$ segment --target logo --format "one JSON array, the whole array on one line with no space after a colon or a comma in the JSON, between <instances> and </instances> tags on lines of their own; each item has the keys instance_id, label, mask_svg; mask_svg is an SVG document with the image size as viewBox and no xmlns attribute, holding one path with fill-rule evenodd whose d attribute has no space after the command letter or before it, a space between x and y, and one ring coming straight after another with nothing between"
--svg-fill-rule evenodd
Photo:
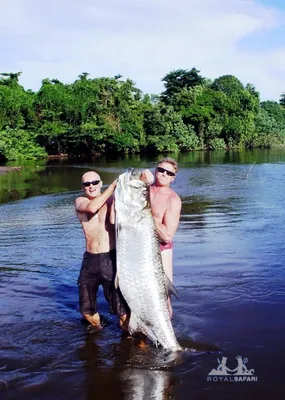
<instances>
[{"instance_id":1,"label":"logo","mask_svg":"<svg viewBox=\"0 0 285 400\"><path fill-rule=\"evenodd\" d=\"M257 376L254 376L254 369L248 369L246 365L248 363L248 359L246 358L243 359L241 355L236 357L237 363L237 367L233 369L228 368L226 364L227 364L227 357L222 357L221 361L217 358L218 364L217 369L212 369L210 373L208 374L207 381L212 382L257 382Z\"/></svg>"}]
</instances>

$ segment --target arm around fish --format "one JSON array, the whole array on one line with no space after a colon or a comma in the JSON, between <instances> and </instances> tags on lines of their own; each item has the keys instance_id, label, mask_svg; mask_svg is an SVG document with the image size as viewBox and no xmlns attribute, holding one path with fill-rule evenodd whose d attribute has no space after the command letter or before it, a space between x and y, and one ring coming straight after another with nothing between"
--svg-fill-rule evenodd
<instances>
[{"instance_id":1,"label":"arm around fish","mask_svg":"<svg viewBox=\"0 0 285 400\"><path fill-rule=\"evenodd\" d=\"M182 203L180 197L174 192L168 199L166 209L163 218L156 216L154 212L153 213L154 220L159 237L166 243L172 241L178 227L179 222ZM154 205L152 203L151 205L153 210ZM154 206L157 207L157 205Z\"/></svg>"},{"instance_id":2,"label":"arm around fish","mask_svg":"<svg viewBox=\"0 0 285 400\"><path fill-rule=\"evenodd\" d=\"M179 222L182 203L180 197L170 188L165 192L165 196L159 196L157 197L151 196L151 204L152 212L156 226L157 232L161 240L167 243L168 242L172 241L178 227ZM146 169L141 173L140 180L144 182L147 186L153 184L154 180L154 176L150 170ZM161 216L161 209L166 209ZM154 188L150 187L149 189L151 190ZM159 212L156 211L160 208Z\"/></svg>"}]
</instances>

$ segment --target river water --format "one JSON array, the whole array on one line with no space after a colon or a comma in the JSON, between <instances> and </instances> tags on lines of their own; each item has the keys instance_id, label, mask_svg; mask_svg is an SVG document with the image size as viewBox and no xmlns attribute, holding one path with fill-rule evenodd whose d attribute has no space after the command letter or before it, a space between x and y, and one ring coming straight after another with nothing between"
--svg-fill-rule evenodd
<instances>
[{"instance_id":1,"label":"river water","mask_svg":"<svg viewBox=\"0 0 285 400\"><path fill-rule=\"evenodd\" d=\"M103 330L98 333L89 332L79 313L78 306L77 279L84 250L83 234L74 212L74 199L80 194L80 176L90 168L96 168L106 185L129 166L154 167L157 159L139 157L120 160L101 160L94 163L79 163L53 162L35 165L31 168L25 163L22 173L10 173L0 177L0 312L1 317L0 344L0 397L6 393L9 399L30 400L80 400L219 399L284 399L285 331L285 190L285 150L271 150L239 153L200 153L179 156L180 170L173 187L181 197L183 203L181 220L175 239L174 262L174 281L181 300L173 299L173 325L179 341L188 350L177 356L170 356L152 346L142 349L135 342L122 337L116 317L110 315L101 291L99 295L99 307L107 322ZM215 376L209 373L219 367L228 368L228 375ZM251 372L250 381L242 381L246 376L240 374L238 365Z\"/></svg>"}]
</instances>

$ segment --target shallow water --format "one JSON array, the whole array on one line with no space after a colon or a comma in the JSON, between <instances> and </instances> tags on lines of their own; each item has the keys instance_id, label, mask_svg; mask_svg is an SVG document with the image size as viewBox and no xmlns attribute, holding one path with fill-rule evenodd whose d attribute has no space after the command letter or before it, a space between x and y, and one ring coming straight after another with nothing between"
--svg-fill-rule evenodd
<instances>
[{"instance_id":1,"label":"shallow water","mask_svg":"<svg viewBox=\"0 0 285 400\"><path fill-rule=\"evenodd\" d=\"M82 230L75 216L73 202L79 192L76 187L87 165L51 166L41 172L41 178L59 188L59 193L33 197L0 205L0 312L1 316L0 347L0 381L7 382L9 399L63 399L129 399L251 399L285 399L285 385L283 375L285 356L284 334L285 330L285 248L284 244L285 230L284 157L262 159L252 166L253 160L232 162L216 161L194 163L181 159L181 168L174 187L183 199L181 221L175 238L174 279L181 301L173 299L174 316L173 323L179 342L189 350L179 355L169 355L152 346L142 349L135 342L122 338L116 318L110 315L101 291L99 295L99 308L107 319L106 327L100 333L90 333L81 318L78 309L77 279L84 247ZM208 375L226 356L227 368L237 368L237 355L247 359L246 367L253 370L257 380L250 382L211 382ZM123 170L129 162L123 163L96 164L106 183L110 183L115 176Z\"/></svg>"}]
</instances>

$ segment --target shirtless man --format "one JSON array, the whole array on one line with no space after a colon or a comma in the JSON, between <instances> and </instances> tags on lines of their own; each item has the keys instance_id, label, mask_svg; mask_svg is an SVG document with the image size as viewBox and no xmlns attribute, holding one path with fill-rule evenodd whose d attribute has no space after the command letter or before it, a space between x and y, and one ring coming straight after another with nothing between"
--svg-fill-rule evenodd
<instances>
[{"instance_id":1,"label":"shirtless man","mask_svg":"<svg viewBox=\"0 0 285 400\"><path fill-rule=\"evenodd\" d=\"M98 173L91 171L87 171L82 177L82 184L86 197L80 196L75 201L75 207L77 216L82 226L86 241L86 250L83 257L83 261L78 280L79 290L79 297L80 311L86 320L93 326L99 329L102 328L99 314L97 310L97 292L100 284L102 284L105 297L109 304L111 312L120 316L120 326L126 319L126 313L122 299L119 293L115 290L114 281L116 270L115 235L115 231L113 211L113 193L116 187L117 181L115 181L101 194L102 181Z\"/></svg>"},{"instance_id":2,"label":"shirtless man","mask_svg":"<svg viewBox=\"0 0 285 400\"><path fill-rule=\"evenodd\" d=\"M178 227L182 203L180 198L170 187L171 183L175 180L176 174L178 170L178 164L173 158L163 158L157 165L155 172L155 178L149 170L146 170L142 173L141 178L145 183L154 182L149 188L151 208L160 241L160 247L164 271L172 283L173 280L173 243L172 241ZM170 317L172 317L172 308L169 296L168 302Z\"/></svg>"}]
</instances>

